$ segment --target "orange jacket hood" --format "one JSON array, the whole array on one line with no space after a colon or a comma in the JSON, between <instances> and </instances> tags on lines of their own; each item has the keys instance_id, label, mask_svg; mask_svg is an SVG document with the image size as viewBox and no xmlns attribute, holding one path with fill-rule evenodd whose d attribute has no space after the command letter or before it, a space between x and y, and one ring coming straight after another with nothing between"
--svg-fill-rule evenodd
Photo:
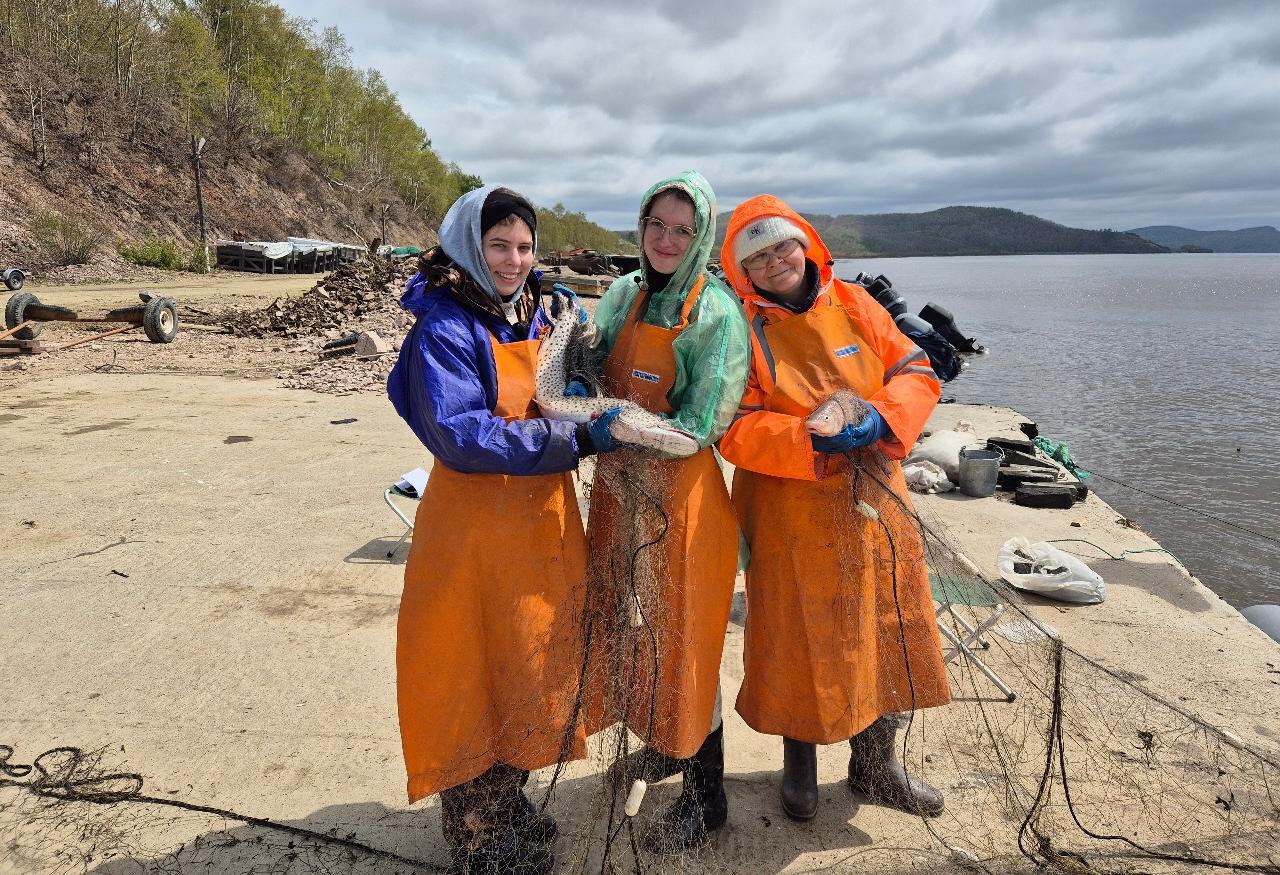
<instances>
[{"instance_id":1,"label":"orange jacket hood","mask_svg":"<svg viewBox=\"0 0 1280 875\"><path fill-rule=\"evenodd\" d=\"M772 195L762 194L751 198L741 204L733 211L727 227L721 252L721 265L731 286L741 299L752 308L764 300L757 291L739 264L734 261L733 243L738 233L757 220L769 217L780 217L792 222L804 231L808 238L806 258L819 266L819 288L829 285L834 276L833 261L830 251L816 231L808 222L782 200Z\"/></svg>"}]
</instances>

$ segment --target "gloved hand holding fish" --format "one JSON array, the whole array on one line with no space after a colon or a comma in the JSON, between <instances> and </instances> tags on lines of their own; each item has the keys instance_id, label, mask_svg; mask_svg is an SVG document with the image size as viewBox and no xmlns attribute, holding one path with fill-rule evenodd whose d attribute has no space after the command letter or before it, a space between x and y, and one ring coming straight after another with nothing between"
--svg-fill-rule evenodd
<instances>
[{"instance_id":1,"label":"gloved hand holding fish","mask_svg":"<svg viewBox=\"0 0 1280 875\"><path fill-rule=\"evenodd\" d=\"M836 392L814 410L805 422L815 450L828 453L847 452L856 448L873 444L884 436L888 430L887 425L876 409L852 391L842 390Z\"/></svg>"},{"instance_id":2,"label":"gloved hand holding fish","mask_svg":"<svg viewBox=\"0 0 1280 875\"><path fill-rule=\"evenodd\" d=\"M556 301L558 293L552 292L556 315L552 321L552 329L539 346L535 399L545 418L584 424L614 408L622 408L609 426L609 434L619 442L656 450L672 456L685 457L693 455L701 448L694 437L676 428L668 421L633 402L617 398L599 397L565 396L565 390L569 379L568 368L571 344L580 341L583 331L579 316L580 307L567 300Z\"/></svg>"}]
</instances>

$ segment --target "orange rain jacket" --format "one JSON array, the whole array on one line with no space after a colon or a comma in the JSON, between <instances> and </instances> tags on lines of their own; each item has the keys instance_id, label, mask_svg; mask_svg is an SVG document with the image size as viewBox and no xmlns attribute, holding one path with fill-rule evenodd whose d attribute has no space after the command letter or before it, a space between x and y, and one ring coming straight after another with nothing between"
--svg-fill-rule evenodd
<instances>
[{"instance_id":1,"label":"orange rain jacket","mask_svg":"<svg viewBox=\"0 0 1280 875\"><path fill-rule=\"evenodd\" d=\"M722 252L722 267L743 303L752 331L752 369L737 417L718 445L723 457L736 466L731 500L752 553L747 575L748 615L744 653L745 676L736 709L755 730L817 744L851 738L883 714L944 704L950 699L927 575L924 547L898 460L917 439L940 394L940 384L928 365L927 356L897 329L889 315L860 287L834 278L830 252L811 226L779 199L764 194L739 205L730 219ZM734 237L747 226L766 216L783 216L808 234L807 258L820 267L820 291L811 310L798 315L761 297L732 257ZM893 434L846 457L815 452L803 420L835 390L856 390L882 414ZM879 512L875 521L858 512L860 500Z\"/></svg>"}]
</instances>

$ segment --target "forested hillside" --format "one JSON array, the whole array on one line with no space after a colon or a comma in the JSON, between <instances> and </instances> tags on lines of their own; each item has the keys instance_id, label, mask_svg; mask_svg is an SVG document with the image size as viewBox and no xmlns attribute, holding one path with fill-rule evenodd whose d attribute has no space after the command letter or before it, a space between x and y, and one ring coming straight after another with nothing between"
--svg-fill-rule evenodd
<instances>
[{"instance_id":1,"label":"forested hillside","mask_svg":"<svg viewBox=\"0 0 1280 875\"><path fill-rule=\"evenodd\" d=\"M1215 252L1232 253L1280 253L1280 230L1272 226L1262 226L1231 231L1225 230L1201 231L1175 226L1151 226L1135 229L1130 232L1172 249L1180 249L1185 246L1206 248Z\"/></svg>"},{"instance_id":2,"label":"forested hillside","mask_svg":"<svg viewBox=\"0 0 1280 875\"><path fill-rule=\"evenodd\" d=\"M192 136L207 140L202 160L210 237L281 239L287 235L332 237L358 243L379 235L385 205L389 243L431 243L439 220L456 197L482 182L437 154L427 133L407 114L378 71L357 69L341 32L290 16L266 0L0 0L0 261L34 257L31 225L44 214L79 224L111 243L156 236L189 245L197 238L195 193L190 154Z\"/></svg>"},{"instance_id":3,"label":"forested hillside","mask_svg":"<svg viewBox=\"0 0 1280 875\"><path fill-rule=\"evenodd\" d=\"M1132 234L1108 229L1099 231L1071 228L1034 216L1002 208L954 206L928 212L838 216L806 215L837 257L1108 253L1146 253L1167 252L1166 248ZM719 231L722 238L727 216L722 216Z\"/></svg>"},{"instance_id":4,"label":"forested hillside","mask_svg":"<svg viewBox=\"0 0 1280 875\"><path fill-rule=\"evenodd\" d=\"M621 235L589 221L583 213L570 211L561 203L550 209L538 208L538 245L541 252L548 253L575 248L585 248L608 254L637 253L638 249L635 243Z\"/></svg>"}]
</instances>

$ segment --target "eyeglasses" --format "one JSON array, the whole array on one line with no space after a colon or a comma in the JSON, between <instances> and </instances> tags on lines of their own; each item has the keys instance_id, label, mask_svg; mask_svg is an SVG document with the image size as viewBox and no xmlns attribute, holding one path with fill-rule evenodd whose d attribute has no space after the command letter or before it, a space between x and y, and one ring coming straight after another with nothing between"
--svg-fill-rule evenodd
<instances>
[{"instance_id":1,"label":"eyeglasses","mask_svg":"<svg viewBox=\"0 0 1280 875\"><path fill-rule=\"evenodd\" d=\"M773 260L782 260L788 257L801 245L800 241L793 238L781 242L743 260L743 265L749 270L757 270L763 268Z\"/></svg>"},{"instance_id":2,"label":"eyeglasses","mask_svg":"<svg viewBox=\"0 0 1280 875\"><path fill-rule=\"evenodd\" d=\"M695 229L686 225L679 224L673 225L667 225L656 217L646 217L643 221L645 232L659 239L669 234L679 242L686 243L693 241L697 233Z\"/></svg>"}]
</instances>

